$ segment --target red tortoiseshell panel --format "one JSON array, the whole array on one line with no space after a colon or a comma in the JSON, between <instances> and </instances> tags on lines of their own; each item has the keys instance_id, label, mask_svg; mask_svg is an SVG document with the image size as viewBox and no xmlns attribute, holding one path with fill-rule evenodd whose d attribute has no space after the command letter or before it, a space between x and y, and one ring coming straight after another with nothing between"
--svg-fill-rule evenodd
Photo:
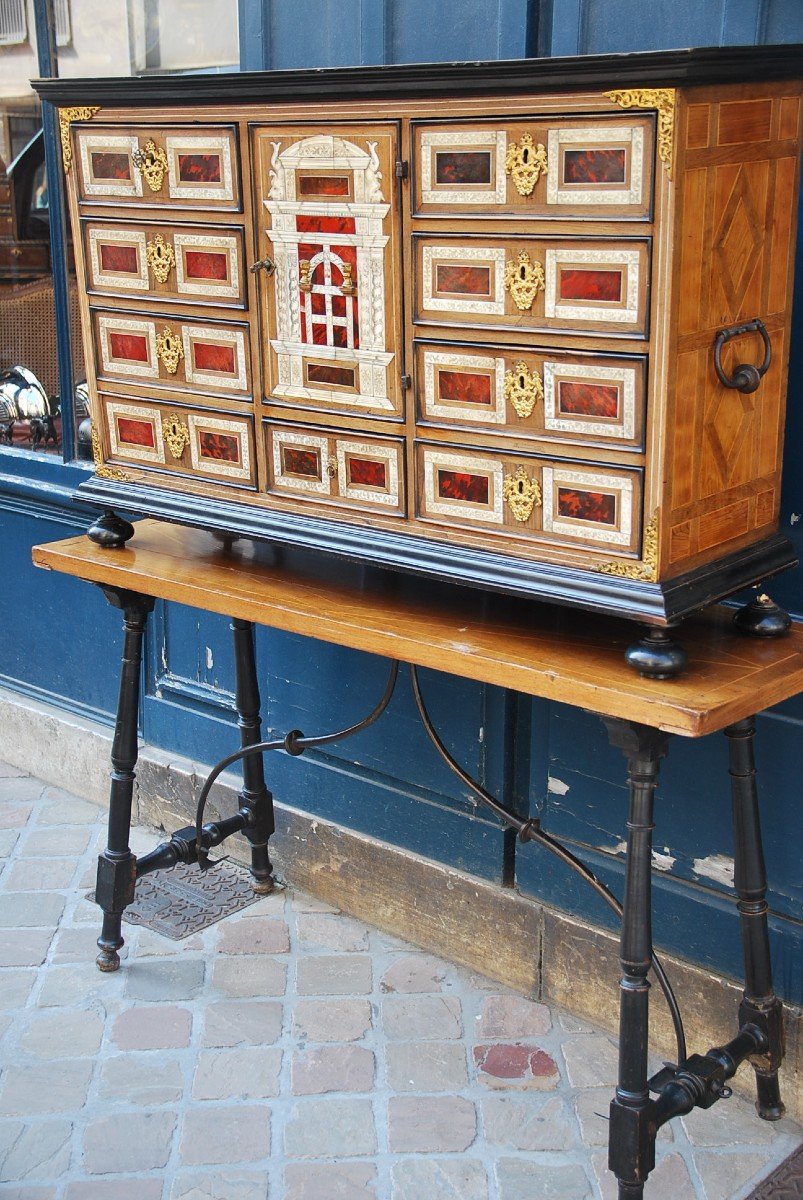
<instances>
[{"instance_id":1,"label":"red tortoiseshell panel","mask_svg":"<svg viewBox=\"0 0 803 1200\"><path fill-rule=\"evenodd\" d=\"M440 497L448 499L466 501L482 504L487 504L489 500L489 480L487 476L439 469L438 474L438 493Z\"/></svg>"},{"instance_id":2,"label":"red tortoiseshell panel","mask_svg":"<svg viewBox=\"0 0 803 1200\"><path fill-rule=\"evenodd\" d=\"M572 381L559 381L559 409L561 413L572 415L587 415L606 418L616 418L619 414L619 389L615 386L583 383Z\"/></svg>"},{"instance_id":3,"label":"red tortoiseshell panel","mask_svg":"<svg viewBox=\"0 0 803 1200\"><path fill-rule=\"evenodd\" d=\"M438 373L438 391L440 399L458 403L490 405L492 401L491 379L488 375L476 373L445 370L441 369Z\"/></svg>"},{"instance_id":4,"label":"red tortoiseshell panel","mask_svg":"<svg viewBox=\"0 0 803 1200\"><path fill-rule=\"evenodd\" d=\"M138 274L138 255L136 247L111 243L100 243L100 262L102 270L121 273Z\"/></svg>"},{"instance_id":5,"label":"red tortoiseshell panel","mask_svg":"<svg viewBox=\"0 0 803 1200\"><path fill-rule=\"evenodd\" d=\"M562 517L611 525L616 523L616 496L612 494L565 488L558 488L558 514Z\"/></svg>"},{"instance_id":6,"label":"red tortoiseshell panel","mask_svg":"<svg viewBox=\"0 0 803 1200\"><path fill-rule=\"evenodd\" d=\"M341 197L349 195L350 187L350 181L348 176L317 176L299 175L299 195L304 196L334 196Z\"/></svg>"},{"instance_id":7,"label":"red tortoiseshell panel","mask_svg":"<svg viewBox=\"0 0 803 1200\"><path fill-rule=\"evenodd\" d=\"M308 382L334 385L336 386L355 387L355 371L350 368L308 363L306 372Z\"/></svg>"},{"instance_id":8,"label":"red tortoiseshell panel","mask_svg":"<svg viewBox=\"0 0 803 1200\"><path fill-rule=\"evenodd\" d=\"M118 440L123 443L136 446L155 448L155 434L153 422L145 420L138 420L117 416L116 420Z\"/></svg>"},{"instance_id":9,"label":"red tortoiseshell panel","mask_svg":"<svg viewBox=\"0 0 803 1200\"><path fill-rule=\"evenodd\" d=\"M387 476L386 463L382 461L351 457L348 461L348 475L350 484L356 486L365 486L387 489Z\"/></svg>"},{"instance_id":10,"label":"red tortoiseshell panel","mask_svg":"<svg viewBox=\"0 0 803 1200\"><path fill-rule=\"evenodd\" d=\"M326 300L325 296L322 292L316 291L311 293L309 297L310 307L313 314L320 315L325 313L326 309Z\"/></svg>"},{"instance_id":11,"label":"red tortoiseshell panel","mask_svg":"<svg viewBox=\"0 0 803 1200\"><path fill-rule=\"evenodd\" d=\"M109 337L109 343L112 356L117 359L122 359L146 363L149 361L148 344L146 337L142 335L111 331Z\"/></svg>"},{"instance_id":12,"label":"red tortoiseshell panel","mask_svg":"<svg viewBox=\"0 0 803 1200\"><path fill-rule=\"evenodd\" d=\"M461 265L453 265L437 264L436 269L436 287L438 292L445 293L490 296L490 268Z\"/></svg>"},{"instance_id":13,"label":"red tortoiseshell panel","mask_svg":"<svg viewBox=\"0 0 803 1200\"><path fill-rule=\"evenodd\" d=\"M180 182L204 184L221 182L221 162L219 153L179 153L178 158L178 169Z\"/></svg>"},{"instance_id":14,"label":"red tortoiseshell panel","mask_svg":"<svg viewBox=\"0 0 803 1200\"><path fill-rule=\"evenodd\" d=\"M287 446L283 446L281 452L283 468L284 473L312 477L320 480L321 476L319 453L316 451Z\"/></svg>"},{"instance_id":15,"label":"red tortoiseshell panel","mask_svg":"<svg viewBox=\"0 0 803 1200\"><path fill-rule=\"evenodd\" d=\"M562 269L560 276L560 297L564 300L584 300L620 302L622 294L622 272L618 270L570 269Z\"/></svg>"},{"instance_id":16,"label":"red tortoiseshell panel","mask_svg":"<svg viewBox=\"0 0 803 1200\"><path fill-rule=\"evenodd\" d=\"M91 152L92 176L97 180L131 180L131 163L129 155L123 152Z\"/></svg>"},{"instance_id":17,"label":"red tortoiseshell panel","mask_svg":"<svg viewBox=\"0 0 803 1200\"><path fill-rule=\"evenodd\" d=\"M564 155L563 182L569 184L605 184L624 183L626 178L626 151L622 148L602 148L594 149L566 150Z\"/></svg>"},{"instance_id":18,"label":"red tortoiseshell panel","mask_svg":"<svg viewBox=\"0 0 803 1200\"><path fill-rule=\"evenodd\" d=\"M491 184L491 151L438 151L436 155L436 183L445 185L476 184Z\"/></svg>"},{"instance_id":19,"label":"red tortoiseshell panel","mask_svg":"<svg viewBox=\"0 0 803 1200\"><path fill-rule=\"evenodd\" d=\"M224 253L207 251L184 250L186 277L197 279L226 281L228 277L228 255Z\"/></svg>"},{"instance_id":20,"label":"red tortoiseshell panel","mask_svg":"<svg viewBox=\"0 0 803 1200\"><path fill-rule=\"evenodd\" d=\"M355 233L355 222L353 218L345 217L325 216L303 213L296 215L296 232L321 232L351 234Z\"/></svg>"},{"instance_id":21,"label":"red tortoiseshell panel","mask_svg":"<svg viewBox=\"0 0 803 1200\"><path fill-rule=\"evenodd\" d=\"M193 359L195 368L199 370L208 370L234 374L236 369L234 346L194 341L193 346Z\"/></svg>"},{"instance_id":22,"label":"red tortoiseshell panel","mask_svg":"<svg viewBox=\"0 0 803 1200\"><path fill-rule=\"evenodd\" d=\"M199 449L201 457L214 460L235 463L240 463L240 440L237 436L216 432L201 430L199 434Z\"/></svg>"},{"instance_id":23,"label":"red tortoiseshell panel","mask_svg":"<svg viewBox=\"0 0 803 1200\"><path fill-rule=\"evenodd\" d=\"M327 342L326 322L313 321L311 333L307 327L307 303L308 299L313 314L322 316L326 311L325 295L319 290L325 283L324 262L319 260L310 273L309 280L312 287L311 293L300 292L300 301L302 336L304 342L322 346L329 345L340 348L348 348L348 337L345 325L334 325L331 341ZM335 244L329 250L343 262L350 264L352 269L352 282L357 285L357 259L355 246ZM324 249L320 243L299 243L298 250L298 262L310 262ZM359 349L359 310L358 297L354 295L351 299L351 311L353 315L353 349ZM345 296L335 292L331 297L333 316L345 317L347 310ZM344 281L337 263L331 261L331 282L336 288Z\"/></svg>"}]
</instances>

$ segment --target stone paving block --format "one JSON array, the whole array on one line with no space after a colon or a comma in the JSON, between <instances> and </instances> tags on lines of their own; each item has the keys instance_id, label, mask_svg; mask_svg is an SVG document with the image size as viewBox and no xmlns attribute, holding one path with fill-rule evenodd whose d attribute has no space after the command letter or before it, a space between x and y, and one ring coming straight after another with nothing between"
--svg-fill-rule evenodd
<instances>
[{"instance_id":1,"label":"stone paving block","mask_svg":"<svg viewBox=\"0 0 803 1200\"><path fill-rule=\"evenodd\" d=\"M457 1200L488 1200L488 1180L484 1166L476 1160L462 1158L458 1160L429 1158L403 1160L394 1164L392 1170L392 1200Z\"/></svg>"},{"instance_id":2,"label":"stone paving block","mask_svg":"<svg viewBox=\"0 0 803 1200\"><path fill-rule=\"evenodd\" d=\"M184 1087L183 1073L178 1060L165 1058L160 1055L127 1053L116 1056L105 1062L102 1067L97 1092L98 1099L108 1108L117 1104L153 1107L174 1103L181 1099Z\"/></svg>"},{"instance_id":3,"label":"stone paving block","mask_svg":"<svg viewBox=\"0 0 803 1200\"><path fill-rule=\"evenodd\" d=\"M546 1051L531 1045L493 1043L474 1046L473 1057L479 1081L492 1088L507 1088L548 1090L556 1088L560 1081L559 1070L554 1060Z\"/></svg>"},{"instance_id":4,"label":"stone paving block","mask_svg":"<svg viewBox=\"0 0 803 1200\"><path fill-rule=\"evenodd\" d=\"M372 1105L370 1099L342 1098L303 1099L296 1102L289 1115L284 1134L284 1149L287 1157L300 1159L333 1158L338 1160L369 1155L376 1151L376 1135Z\"/></svg>"},{"instance_id":5,"label":"stone paving block","mask_svg":"<svg viewBox=\"0 0 803 1200\"><path fill-rule=\"evenodd\" d=\"M70 1141L72 1134L72 1122L68 1120L37 1121L24 1126L22 1122L3 1122L0 1128L0 1183L39 1180L57 1178L67 1169L70 1158ZM6 1188L0 1185L0 1194L5 1195Z\"/></svg>"},{"instance_id":6,"label":"stone paving block","mask_svg":"<svg viewBox=\"0 0 803 1200\"><path fill-rule=\"evenodd\" d=\"M43 963L54 935L54 928L46 929L0 929L0 967L11 966L38 966Z\"/></svg>"},{"instance_id":7,"label":"stone paving block","mask_svg":"<svg viewBox=\"0 0 803 1200\"><path fill-rule=\"evenodd\" d=\"M370 1092L373 1085L375 1065L373 1052L362 1046L324 1046L293 1053L291 1065L291 1092L295 1095L309 1095L333 1092Z\"/></svg>"},{"instance_id":8,"label":"stone paving block","mask_svg":"<svg viewBox=\"0 0 803 1200\"><path fill-rule=\"evenodd\" d=\"M67 827L61 828L28 828L22 837L20 853L23 858L54 857L68 857L73 861L87 850L92 834L92 829L83 827Z\"/></svg>"},{"instance_id":9,"label":"stone paving block","mask_svg":"<svg viewBox=\"0 0 803 1200\"><path fill-rule=\"evenodd\" d=\"M484 997L481 1012L477 1020L476 1036L480 1039L504 1039L537 1038L548 1032L551 1027L551 1018L549 1010L546 1006L517 996L501 995Z\"/></svg>"},{"instance_id":10,"label":"stone paving block","mask_svg":"<svg viewBox=\"0 0 803 1200\"><path fill-rule=\"evenodd\" d=\"M303 946L313 946L317 948L343 952L358 952L368 948L368 932L365 926L344 916L318 913L298 914L296 921L298 939Z\"/></svg>"},{"instance_id":11,"label":"stone paving block","mask_svg":"<svg viewBox=\"0 0 803 1200\"><path fill-rule=\"evenodd\" d=\"M370 992L372 987L372 963L369 954L336 954L332 955L311 955L299 959L297 973L297 991L299 995L341 995L364 994Z\"/></svg>"},{"instance_id":12,"label":"stone paving block","mask_svg":"<svg viewBox=\"0 0 803 1200\"><path fill-rule=\"evenodd\" d=\"M750 1182L755 1182L769 1171L769 1156L767 1152L756 1151L745 1153L734 1152L724 1153L702 1151L694 1154L693 1161L704 1185L706 1200L728 1200L739 1192ZM790 1192L790 1200L794 1194Z\"/></svg>"},{"instance_id":13,"label":"stone paving block","mask_svg":"<svg viewBox=\"0 0 803 1200\"><path fill-rule=\"evenodd\" d=\"M5 800L0 805L0 829L9 829L18 830L25 826L33 809L33 804L11 800Z\"/></svg>"},{"instance_id":14,"label":"stone paving block","mask_svg":"<svg viewBox=\"0 0 803 1200\"><path fill-rule=\"evenodd\" d=\"M19 832L15 829L4 829L0 831L0 859L4 859L11 855L19 839Z\"/></svg>"},{"instance_id":15,"label":"stone paving block","mask_svg":"<svg viewBox=\"0 0 803 1200\"><path fill-rule=\"evenodd\" d=\"M230 923L225 921L218 924L216 950L222 954L279 954L288 952L290 947L287 925L284 920L249 917Z\"/></svg>"},{"instance_id":16,"label":"stone paving block","mask_svg":"<svg viewBox=\"0 0 803 1200\"><path fill-rule=\"evenodd\" d=\"M67 889L70 885L76 870L75 861L68 858L63 859L31 858L11 863L3 880L3 887L9 891L41 891Z\"/></svg>"},{"instance_id":17,"label":"stone paving block","mask_svg":"<svg viewBox=\"0 0 803 1200\"><path fill-rule=\"evenodd\" d=\"M465 1047L459 1042L403 1042L388 1044L386 1050L386 1066L388 1086L396 1092L456 1092L466 1087L468 1082Z\"/></svg>"},{"instance_id":18,"label":"stone paving block","mask_svg":"<svg viewBox=\"0 0 803 1200\"><path fill-rule=\"evenodd\" d=\"M106 1180L77 1180L68 1184L64 1196L64 1200L161 1200L163 1183L161 1178L149 1178L140 1176L136 1178L117 1178Z\"/></svg>"},{"instance_id":19,"label":"stone paving block","mask_svg":"<svg viewBox=\"0 0 803 1200\"><path fill-rule=\"evenodd\" d=\"M0 760L0 779L4 784L9 780L13 779L30 778L26 772L7 762Z\"/></svg>"},{"instance_id":20,"label":"stone paving block","mask_svg":"<svg viewBox=\"0 0 803 1200\"><path fill-rule=\"evenodd\" d=\"M499 1200L593 1200L592 1186L580 1164L568 1162L560 1165L537 1162L530 1159L500 1159L496 1165Z\"/></svg>"},{"instance_id":21,"label":"stone paving block","mask_svg":"<svg viewBox=\"0 0 803 1200\"><path fill-rule=\"evenodd\" d=\"M54 787L47 787L43 794L35 816L35 824L46 826L77 825L91 825L99 821L103 815L103 810L97 805Z\"/></svg>"},{"instance_id":22,"label":"stone paving block","mask_svg":"<svg viewBox=\"0 0 803 1200\"><path fill-rule=\"evenodd\" d=\"M125 993L131 999L150 1001L175 1001L192 999L198 995L204 985L205 965L203 958L154 962L140 961L133 957L125 971L126 980Z\"/></svg>"},{"instance_id":23,"label":"stone paving block","mask_svg":"<svg viewBox=\"0 0 803 1200\"><path fill-rule=\"evenodd\" d=\"M176 1006L161 1005L153 1007L137 1006L123 1011L115 1020L111 1030L111 1040L120 1050L140 1050L182 1048L189 1044L192 1027L192 1014L190 1010Z\"/></svg>"},{"instance_id":24,"label":"stone paving block","mask_svg":"<svg viewBox=\"0 0 803 1200\"><path fill-rule=\"evenodd\" d=\"M563 1042L562 1047L570 1083L575 1087L612 1087L616 1085L618 1068L618 1050L613 1040L601 1034L590 1034L576 1037Z\"/></svg>"},{"instance_id":25,"label":"stone paving block","mask_svg":"<svg viewBox=\"0 0 803 1200\"><path fill-rule=\"evenodd\" d=\"M162 1111L149 1113L136 1113L122 1112L90 1121L85 1129L83 1139L83 1168L89 1174L128 1173L157 1170L166 1166L170 1153L176 1118L172 1112Z\"/></svg>"},{"instance_id":26,"label":"stone paving block","mask_svg":"<svg viewBox=\"0 0 803 1200\"><path fill-rule=\"evenodd\" d=\"M243 1045L255 1045L274 1042L281 1036L283 1013L282 1003L276 1001L245 1000L241 1001L222 1001L208 1005L205 1011L201 1043L207 1047L231 1047Z\"/></svg>"},{"instance_id":27,"label":"stone paving block","mask_svg":"<svg viewBox=\"0 0 803 1200\"><path fill-rule=\"evenodd\" d=\"M477 1129L476 1112L472 1101L460 1096L438 1097L390 1097L388 1115L388 1138L391 1152L463 1152L474 1142Z\"/></svg>"},{"instance_id":28,"label":"stone paving block","mask_svg":"<svg viewBox=\"0 0 803 1200\"><path fill-rule=\"evenodd\" d=\"M4 1009L11 1010L23 1007L26 1003L37 977L36 970L17 969L9 968L0 970L0 995Z\"/></svg>"},{"instance_id":29,"label":"stone paving block","mask_svg":"<svg viewBox=\"0 0 803 1200\"><path fill-rule=\"evenodd\" d=\"M427 954L405 954L392 963L384 972L380 981L380 989L384 992L414 993L431 992L439 992L448 970L448 965L441 960Z\"/></svg>"},{"instance_id":30,"label":"stone paving block","mask_svg":"<svg viewBox=\"0 0 803 1200\"><path fill-rule=\"evenodd\" d=\"M296 1003L293 1012L293 1037L316 1042L349 1042L361 1039L372 1026L371 1006L367 999L338 999L301 1000Z\"/></svg>"},{"instance_id":31,"label":"stone paving block","mask_svg":"<svg viewBox=\"0 0 803 1200\"><path fill-rule=\"evenodd\" d=\"M0 778L0 797L7 801L12 800L16 801L25 800L36 801L42 796L47 784L23 771L18 771L15 775L10 774ZM13 771L17 769L9 768Z\"/></svg>"},{"instance_id":32,"label":"stone paving block","mask_svg":"<svg viewBox=\"0 0 803 1200\"><path fill-rule=\"evenodd\" d=\"M646 1189L647 1197L653 1196L658 1200L697 1200L697 1193L692 1183L685 1163L679 1154L671 1153L657 1160L655 1169L650 1173ZM599 1154L592 1157L592 1164L600 1189L602 1200L617 1200L618 1192L615 1176L607 1169L607 1155Z\"/></svg>"},{"instance_id":33,"label":"stone paving block","mask_svg":"<svg viewBox=\"0 0 803 1200\"><path fill-rule=\"evenodd\" d=\"M63 928L57 932L48 963L60 965L76 963L94 963L98 952L97 943L98 929L92 927L83 926L75 928Z\"/></svg>"},{"instance_id":34,"label":"stone paving block","mask_svg":"<svg viewBox=\"0 0 803 1200\"><path fill-rule=\"evenodd\" d=\"M177 941L169 938L145 927L139 927L136 931L136 958L157 957L170 957L179 958L195 951L204 951L204 945L203 936L199 934ZM131 937L131 927L129 926L128 936Z\"/></svg>"},{"instance_id":35,"label":"stone paving block","mask_svg":"<svg viewBox=\"0 0 803 1200\"><path fill-rule=\"evenodd\" d=\"M0 1080L0 1115L9 1116L67 1112L80 1109L84 1104L92 1071L92 1061L85 1059L61 1059L56 1070L49 1064L30 1064L24 1066L14 1063L6 1067Z\"/></svg>"},{"instance_id":36,"label":"stone paving block","mask_svg":"<svg viewBox=\"0 0 803 1200\"><path fill-rule=\"evenodd\" d=\"M301 912L311 912L335 914L340 912L336 907L316 897L308 894L295 892L290 891L290 896L291 906L294 911Z\"/></svg>"},{"instance_id":37,"label":"stone paving block","mask_svg":"<svg viewBox=\"0 0 803 1200\"><path fill-rule=\"evenodd\" d=\"M285 963L266 956L220 959L214 962L209 993L216 991L230 997L239 998L273 996L284 996L287 970Z\"/></svg>"},{"instance_id":38,"label":"stone paving block","mask_svg":"<svg viewBox=\"0 0 803 1200\"><path fill-rule=\"evenodd\" d=\"M690 1141L696 1146L711 1147L739 1144L743 1146L756 1146L772 1144L779 1135L779 1125L759 1119L753 1104L733 1095L726 1103L719 1104L705 1111L696 1109L681 1118L683 1127Z\"/></svg>"},{"instance_id":39,"label":"stone paving block","mask_svg":"<svg viewBox=\"0 0 803 1200\"><path fill-rule=\"evenodd\" d=\"M36 928L50 928L57 925L62 915L65 904L65 897L55 892L18 892L12 893L0 894L0 927L11 929Z\"/></svg>"},{"instance_id":40,"label":"stone paving block","mask_svg":"<svg viewBox=\"0 0 803 1200\"><path fill-rule=\"evenodd\" d=\"M531 1095L524 1096L488 1096L481 1101L481 1111L486 1141L493 1145L501 1146L509 1150L534 1151L559 1151L571 1148L577 1138L564 1102L557 1098L550 1098L544 1101Z\"/></svg>"},{"instance_id":41,"label":"stone paving block","mask_svg":"<svg viewBox=\"0 0 803 1200\"><path fill-rule=\"evenodd\" d=\"M83 1006L94 1000L107 1004L121 995L124 987L126 966L122 970L112 974L103 974L96 968L95 961L80 964L49 967L45 973L37 1003L41 1007ZM127 950L126 946L120 951L121 959L126 958Z\"/></svg>"},{"instance_id":42,"label":"stone paving block","mask_svg":"<svg viewBox=\"0 0 803 1200\"><path fill-rule=\"evenodd\" d=\"M26 1053L41 1059L77 1058L96 1054L100 1046L104 1028L104 1018L101 1012L89 1009L60 1012L37 1012L30 1014L30 1024L21 1037L20 1044Z\"/></svg>"},{"instance_id":43,"label":"stone paving block","mask_svg":"<svg viewBox=\"0 0 803 1200\"><path fill-rule=\"evenodd\" d=\"M188 1110L184 1116L180 1145L180 1158L185 1165L203 1165L254 1162L265 1158L270 1152L270 1111L267 1105L240 1105L226 1106L206 1105Z\"/></svg>"},{"instance_id":44,"label":"stone paving block","mask_svg":"<svg viewBox=\"0 0 803 1200\"><path fill-rule=\"evenodd\" d=\"M281 1049L270 1047L248 1047L239 1049L212 1049L199 1051L191 1095L197 1100L242 1100L261 1099L278 1095L282 1053Z\"/></svg>"},{"instance_id":45,"label":"stone paving block","mask_svg":"<svg viewBox=\"0 0 803 1200\"><path fill-rule=\"evenodd\" d=\"M382 1022L386 1037L390 1040L449 1040L461 1037L463 1032L461 1005L460 999L455 996L438 995L434 996L419 995L415 996L386 996L381 1003Z\"/></svg>"},{"instance_id":46,"label":"stone paving block","mask_svg":"<svg viewBox=\"0 0 803 1200\"><path fill-rule=\"evenodd\" d=\"M3 1200L56 1200L57 1190L54 1186L18 1186L8 1185L3 1188Z\"/></svg>"},{"instance_id":47,"label":"stone paving block","mask_svg":"<svg viewBox=\"0 0 803 1200\"><path fill-rule=\"evenodd\" d=\"M285 1170L283 1200L376 1200L376 1169L371 1163L337 1163L320 1166L305 1163L288 1165Z\"/></svg>"},{"instance_id":48,"label":"stone paving block","mask_svg":"<svg viewBox=\"0 0 803 1200\"><path fill-rule=\"evenodd\" d=\"M266 1172L238 1172L233 1175L228 1167L224 1173L203 1174L198 1172L182 1173L173 1179L169 1194L169 1200L265 1200L268 1193L268 1176Z\"/></svg>"}]
</instances>

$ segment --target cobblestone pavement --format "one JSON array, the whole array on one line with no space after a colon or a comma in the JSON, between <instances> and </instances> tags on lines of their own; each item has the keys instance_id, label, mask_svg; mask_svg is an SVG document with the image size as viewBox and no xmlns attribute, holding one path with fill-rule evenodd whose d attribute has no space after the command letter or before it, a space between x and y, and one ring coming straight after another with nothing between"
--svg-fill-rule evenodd
<instances>
[{"instance_id":1,"label":"cobblestone pavement","mask_svg":"<svg viewBox=\"0 0 803 1200\"><path fill-rule=\"evenodd\" d=\"M126 926L122 970L103 977L93 965L99 911L82 897L94 881L94 859L104 840L104 813L96 806L0 765L0 1046L0 1195L6 1200L476 1200L610 1200L616 1193L605 1167L606 1116L617 1061L612 1039L563 1012L533 1003L343 915L305 895L281 891L183 942L172 942L143 928ZM747 1102L734 1098L663 1131L648 1195L658 1200L737 1200L789 1153L802 1136L794 1123L763 1124ZM137 829L131 845L139 853L154 846L154 833Z\"/></svg>"}]
</instances>

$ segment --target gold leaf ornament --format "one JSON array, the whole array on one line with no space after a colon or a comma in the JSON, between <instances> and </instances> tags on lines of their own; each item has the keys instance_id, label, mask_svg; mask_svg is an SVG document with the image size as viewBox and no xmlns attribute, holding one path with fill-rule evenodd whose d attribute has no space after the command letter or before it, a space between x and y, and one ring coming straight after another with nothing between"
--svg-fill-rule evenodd
<instances>
[{"instance_id":1,"label":"gold leaf ornament","mask_svg":"<svg viewBox=\"0 0 803 1200\"><path fill-rule=\"evenodd\" d=\"M63 164L65 174L69 172L72 162L72 149L70 139L70 126L72 122L89 120L96 113L100 110L100 106L79 106L79 107L59 108L59 125Z\"/></svg>"},{"instance_id":2,"label":"gold leaf ornament","mask_svg":"<svg viewBox=\"0 0 803 1200\"><path fill-rule=\"evenodd\" d=\"M173 246L166 242L161 234L157 234L153 241L147 243L147 260L158 283L165 284L176 261Z\"/></svg>"},{"instance_id":3,"label":"gold leaf ornament","mask_svg":"<svg viewBox=\"0 0 803 1200\"><path fill-rule=\"evenodd\" d=\"M514 473L504 477L503 496L510 509L515 520L519 522L527 521L536 505L540 506L542 502L541 489L537 481L528 476L524 467L519 466Z\"/></svg>"},{"instance_id":4,"label":"gold leaf ornament","mask_svg":"<svg viewBox=\"0 0 803 1200\"><path fill-rule=\"evenodd\" d=\"M600 572L613 576L653 582L657 579L658 571L659 544L658 539L658 510L644 528L643 533L642 560L633 562L624 560L617 560L605 563L598 568Z\"/></svg>"},{"instance_id":5,"label":"gold leaf ornament","mask_svg":"<svg viewBox=\"0 0 803 1200\"><path fill-rule=\"evenodd\" d=\"M523 311L529 311L538 292L545 290L545 278L543 266L537 260L532 262L526 249L520 251L515 262L508 260L505 270L504 287L510 293L517 307Z\"/></svg>"},{"instance_id":6,"label":"gold leaf ornament","mask_svg":"<svg viewBox=\"0 0 803 1200\"><path fill-rule=\"evenodd\" d=\"M180 362L184 357L184 352L180 338L175 334L170 326L166 326L162 332L157 335L156 342L157 354L169 374L176 374Z\"/></svg>"},{"instance_id":7,"label":"gold leaf ornament","mask_svg":"<svg viewBox=\"0 0 803 1200\"><path fill-rule=\"evenodd\" d=\"M530 372L525 361L521 360L513 364L512 368L506 371L504 381L504 394L506 399L520 418L525 419L531 415L537 402L543 402L544 396L543 384L540 374L536 371Z\"/></svg>"},{"instance_id":8,"label":"gold leaf ornament","mask_svg":"<svg viewBox=\"0 0 803 1200\"><path fill-rule=\"evenodd\" d=\"M168 161L164 148L158 147L151 138L146 143L144 147L139 147L133 154L133 161L136 166L146 181L151 191L155 193L161 190L165 175L168 169Z\"/></svg>"},{"instance_id":9,"label":"gold leaf ornament","mask_svg":"<svg viewBox=\"0 0 803 1200\"><path fill-rule=\"evenodd\" d=\"M606 97L625 109L635 108L656 109L658 114L657 131L657 144L658 156L664 164L670 179L672 178L672 168L676 89L668 88L644 89L623 89L604 92Z\"/></svg>"},{"instance_id":10,"label":"gold leaf ornament","mask_svg":"<svg viewBox=\"0 0 803 1200\"><path fill-rule=\"evenodd\" d=\"M189 445L190 441L189 429L175 412L169 414L164 421L162 427L163 439L173 458L177 460L181 458L185 448Z\"/></svg>"},{"instance_id":11,"label":"gold leaf ornament","mask_svg":"<svg viewBox=\"0 0 803 1200\"><path fill-rule=\"evenodd\" d=\"M536 146L530 133L524 132L519 143L511 142L508 147L505 162L506 174L511 175L515 186L520 195L525 197L531 195L540 176L548 173L547 153L544 144L539 142Z\"/></svg>"},{"instance_id":12,"label":"gold leaf ornament","mask_svg":"<svg viewBox=\"0 0 803 1200\"><path fill-rule=\"evenodd\" d=\"M130 480L130 476L124 471L105 465L100 435L93 421L91 425L91 440L95 475L101 478L116 482L126 482Z\"/></svg>"}]
</instances>

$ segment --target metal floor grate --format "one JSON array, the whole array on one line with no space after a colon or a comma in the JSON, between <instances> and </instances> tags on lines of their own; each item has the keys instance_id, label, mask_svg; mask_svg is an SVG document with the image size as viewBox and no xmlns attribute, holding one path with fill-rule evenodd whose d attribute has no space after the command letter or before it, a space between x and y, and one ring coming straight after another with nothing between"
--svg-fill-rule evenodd
<instances>
[{"instance_id":1,"label":"metal floor grate","mask_svg":"<svg viewBox=\"0 0 803 1200\"><path fill-rule=\"evenodd\" d=\"M803 1145L790 1156L765 1180L750 1194L748 1200L803 1200Z\"/></svg>"}]
</instances>

